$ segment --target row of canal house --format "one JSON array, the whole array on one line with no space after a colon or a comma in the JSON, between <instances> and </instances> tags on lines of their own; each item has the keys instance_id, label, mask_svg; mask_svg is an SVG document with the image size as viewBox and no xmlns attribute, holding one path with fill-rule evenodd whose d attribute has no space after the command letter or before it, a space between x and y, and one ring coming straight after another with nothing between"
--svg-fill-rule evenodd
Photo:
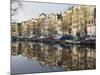
<instances>
[{"instance_id":1,"label":"row of canal house","mask_svg":"<svg viewBox=\"0 0 100 75\"><path fill-rule=\"evenodd\" d=\"M82 37L85 36L89 36L94 35L95 37L96 33L96 7L91 5L90 6L86 5L76 5L78 6L73 6L64 11L63 16L63 29L64 33L70 34L74 36L78 36L77 35Z\"/></svg>"},{"instance_id":2,"label":"row of canal house","mask_svg":"<svg viewBox=\"0 0 100 75\"><path fill-rule=\"evenodd\" d=\"M69 34L74 36L78 36L82 37L87 36L92 36L92 35L96 36L96 7L91 5L92 6L82 5L81 6L79 5L80 6L76 5L78 6L73 6L69 8L62 13L60 12L59 14L55 14L53 13L49 14L41 13L37 18L33 18L29 20L21 22L22 23L13 22L11 26L12 28L11 27L12 31L12 36L17 36L28 37L32 36L36 35L34 36L39 36L44 35L42 36L53 35L58 34L62 35L65 34Z\"/></svg>"},{"instance_id":3,"label":"row of canal house","mask_svg":"<svg viewBox=\"0 0 100 75\"><path fill-rule=\"evenodd\" d=\"M12 36L19 36L26 37L35 36L33 35L38 36L44 35L43 36L58 34L62 34L61 24L62 26L61 18L61 14L55 14L51 13L50 15L47 15L43 13L39 15L37 19L36 18L32 18L31 20L24 21L20 23L14 22L13 22L11 26L12 32Z\"/></svg>"},{"instance_id":4,"label":"row of canal house","mask_svg":"<svg viewBox=\"0 0 100 75\"><path fill-rule=\"evenodd\" d=\"M41 24L40 25L42 29L41 30L42 35L49 35L62 34L62 30L61 26L62 26L61 18L62 14L60 13L61 14L57 14L51 13L50 15L46 15L42 13L39 17L40 20L42 20L42 24L40 21Z\"/></svg>"}]
</instances>

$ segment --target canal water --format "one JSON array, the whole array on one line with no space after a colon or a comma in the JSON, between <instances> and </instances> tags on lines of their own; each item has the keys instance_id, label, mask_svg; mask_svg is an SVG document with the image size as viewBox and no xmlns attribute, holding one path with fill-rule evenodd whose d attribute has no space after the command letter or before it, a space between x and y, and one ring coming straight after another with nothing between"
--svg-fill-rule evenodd
<instances>
[{"instance_id":1,"label":"canal water","mask_svg":"<svg viewBox=\"0 0 100 75\"><path fill-rule=\"evenodd\" d=\"M67 71L82 70L95 69L96 67L96 50L94 46L89 46L77 45L67 44L63 45L57 44L54 45L50 44L39 43L33 42L12 42L11 47L11 73L14 74L32 73L45 72L50 72Z\"/></svg>"}]
</instances>

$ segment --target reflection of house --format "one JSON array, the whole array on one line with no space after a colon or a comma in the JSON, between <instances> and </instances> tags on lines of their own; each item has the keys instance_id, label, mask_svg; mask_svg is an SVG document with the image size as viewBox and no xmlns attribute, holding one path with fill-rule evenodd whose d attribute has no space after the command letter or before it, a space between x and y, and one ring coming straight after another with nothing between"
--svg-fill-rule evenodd
<instances>
[{"instance_id":1,"label":"reflection of house","mask_svg":"<svg viewBox=\"0 0 100 75\"><path fill-rule=\"evenodd\" d=\"M12 49L11 54L14 55L18 55L18 46L17 41L16 43L12 43L11 46Z\"/></svg>"},{"instance_id":2,"label":"reflection of house","mask_svg":"<svg viewBox=\"0 0 100 75\"><path fill-rule=\"evenodd\" d=\"M64 48L56 48L51 46L53 45L48 45L36 43L27 43L23 42L25 43L20 42L22 43L16 42L18 43L12 43L12 55L21 55L27 57L27 58L32 60L36 60L43 66L48 65L52 67L56 66L60 66L64 68L66 70L86 69L90 69L95 68L95 60L96 56L95 56L96 54L94 53L96 53L94 49L88 48L81 48L80 46L76 47L77 46L73 47L67 48L62 49Z\"/></svg>"},{"instance_id":3,"label":"reflection of house","mask_svg":"<svg viewBox=\"0 0 100 75\"><path fill-rule=\"evenodd\" d=\"M73 62L73 67L77 66L76 67L78 66L77 70L78 69L83 69L87 68L88 69L94 67L95 63L95 53L94 49L89 48L85 48L75 47L74 46L72 55L73 59L72 58ZM75 62L76 62L76 63L75 64ZM91 63L92 63L92 64L91 65ZM94 63L94 64L93 65L93 63Z\"/></svg>"},{"instance_id":4,"label":"reflection of house","mask_svg":"<svg viewBox=\"0 0 100 75\"><path fill-rule=\"evenodd\" d=\"M12 55L18 55L22 54L22 43L17 42L13 42L12 45Z\"/></svg>"}]
</instances>

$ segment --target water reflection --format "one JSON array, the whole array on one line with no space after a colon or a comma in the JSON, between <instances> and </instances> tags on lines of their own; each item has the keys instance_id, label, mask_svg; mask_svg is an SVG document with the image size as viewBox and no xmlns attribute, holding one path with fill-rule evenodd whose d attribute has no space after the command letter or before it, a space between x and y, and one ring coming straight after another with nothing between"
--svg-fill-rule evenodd
<instances>
[{"instance_id":1,"label":"water reflection","mask_svg":"<svg viewBox=\"0 0 100 75\"><path fill-rule=\"evenodd\" d=\"M12 60L11 67L12 73L25 73L42 72L59 71L77 70L95 69L96 65L95 66L96 62L96 53L95 48L88 47L76 45L58 45L60 44L54 45L39 43L32 42L34 43L28 42L12 42L12 50L11 52L12 58L11 62Z\"/></svg>"}]
</instances>

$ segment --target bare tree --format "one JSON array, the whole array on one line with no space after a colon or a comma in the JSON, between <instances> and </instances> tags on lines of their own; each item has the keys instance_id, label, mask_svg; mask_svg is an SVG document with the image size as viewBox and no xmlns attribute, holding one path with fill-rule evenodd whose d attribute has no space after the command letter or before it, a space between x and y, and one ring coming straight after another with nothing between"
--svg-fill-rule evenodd
<instances>
[{"instance_id":1,"label":"bare tree","mask_svg":"<svg viewBox=\"0 0 100 75\"><path fill-rule=\"evenodd\" d=\"M17 12L19 8L22 8L22 5L21 1L17 0L11 0L11 16L14 16Z\"/></svg>"}]
</instances>

